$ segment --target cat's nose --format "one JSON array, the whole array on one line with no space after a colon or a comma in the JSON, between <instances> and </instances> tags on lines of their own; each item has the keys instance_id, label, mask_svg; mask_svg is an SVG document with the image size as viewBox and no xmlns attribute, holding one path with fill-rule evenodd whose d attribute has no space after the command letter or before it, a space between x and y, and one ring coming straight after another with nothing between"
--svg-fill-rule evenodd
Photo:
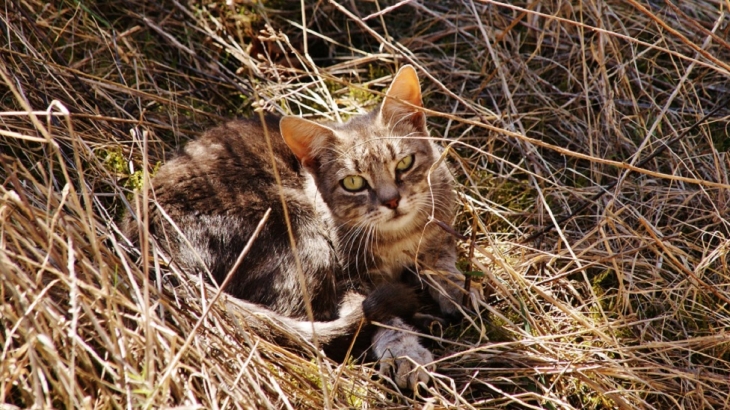
<instances>
[{"instance_id":1,"label":"cat's nose","mask_svg":"<svg viewBox=\"0 0 730 410\"><path fill-rule=\"evenodd\" d=\"M396 185L389 181L379 181L375 183L378 188L376 192L377 198L382 205L390 209L394 210L398 208L399 202L401 198L399 191Z\"/></svg>"},{"instance_id":2,"label":"cat's nose","mask_svg":"<svg viewBox=\"0 0 730 410\"><path fill-rule=\"evenodd\" d=\"M390 209L394 210L398 208L400 197L399 195L396 196L388 200L383 201L383 204Z\"/></svg>"}]
</instances>

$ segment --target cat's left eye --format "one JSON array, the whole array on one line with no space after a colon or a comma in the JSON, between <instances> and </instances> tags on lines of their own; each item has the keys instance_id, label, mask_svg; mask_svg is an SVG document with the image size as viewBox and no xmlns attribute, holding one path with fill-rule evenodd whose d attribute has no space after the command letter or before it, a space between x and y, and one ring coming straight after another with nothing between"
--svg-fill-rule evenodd
<instances>
[{"instance_id":1,"label":"cat's left eye","mask_svg":"<svg viewBox=\"0 0 730 410\"><path fill-rule=\"evenodd\" d=\"M411 168L414 162L414 155L412 154L401 159L396 166L396 170L402 172L406 171Z\"/></svg>"}]
</instances>

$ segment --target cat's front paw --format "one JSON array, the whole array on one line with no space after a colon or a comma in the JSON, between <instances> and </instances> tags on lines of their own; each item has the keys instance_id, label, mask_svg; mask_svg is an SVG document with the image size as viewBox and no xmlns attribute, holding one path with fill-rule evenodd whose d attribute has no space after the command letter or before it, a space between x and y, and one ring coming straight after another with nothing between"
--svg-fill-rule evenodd
<instances>
[{"instance_id":1,"label":"cat's front paw","mask_svg":"<svg viewBox=\"0 0 730 410\"><path fill-rule=\"evenodd\" d=\"M421 346L417 336L403 331L388 329L381 329L375 334L373 349L378 361L380 375L389 376L400 388L415 390L420 382L427 383L430 377L429 370L433 370L433 356L429 350ZM410 330L400 319L393 319L388 325Z\"/></svg>"}]
</instances>

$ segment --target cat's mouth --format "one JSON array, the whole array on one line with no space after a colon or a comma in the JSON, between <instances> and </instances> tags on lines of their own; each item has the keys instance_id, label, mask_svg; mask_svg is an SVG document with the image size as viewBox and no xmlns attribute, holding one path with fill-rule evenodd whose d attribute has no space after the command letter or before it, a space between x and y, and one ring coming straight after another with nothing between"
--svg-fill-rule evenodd
<instances>
[{"instance_id":1,"label":"cat's mouth","mask_svg":"<svg viewBox=\"0 0 730 410\"><path fill-rule=\"evenodd\" d=\"M392 211L391 216L386 220L390 221L394 221L403 219L408 217L411 213L403 209L403 207L399 207L393 210Z\"/></svg>"},{"instance_id":2,"label":"cat's mouth","mask_svg":"<svg viewBox=\"0 0 730 410\"><path fill-rule=\"evenodd\" d=\"M406 229L410 228L413 222L413 217L414 213L405 211L399 208L400 209L393 210L390 215L383 218L380 224L382 230L387 231L397 231Z\"/></svg>"}]
</instances>

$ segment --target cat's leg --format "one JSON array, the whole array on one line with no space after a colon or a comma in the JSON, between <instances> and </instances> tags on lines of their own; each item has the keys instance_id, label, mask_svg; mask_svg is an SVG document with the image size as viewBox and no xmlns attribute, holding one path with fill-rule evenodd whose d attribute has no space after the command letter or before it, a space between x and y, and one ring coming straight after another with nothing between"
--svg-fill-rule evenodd
<instances>
[{"instance_id":1,"label":"cat's leg","mask_svg":"<svg viewBox=\"0 0 730 410\"><path fill-rule=\"evenodd\" d=\"M434 360L431 352L421 345L418 337L413 328L406 324L399 318L391 318L384 324L401 330L387 328L379 328L373 337L373 352L379 363L379 372L384 375L388 375L400 388L416 389L419 382L428 382L429 378L428 370L433 369L433 365L428 365Z\"/></svg>"},{"instance_id":2,"label":"cat's leg","mask_svg":"<svg viewBox=\"0 0 730 410\"><path fill-rule=\"evenodd\" d=\"M442 313L449 316L453 316L457 314L467 292L464 288L465 284L465 276L456 267L456 245L453 237L445 233L438 236L440 240L436 242L436 248L423 254L424 268L420 270L420 274L430 282L429 291L431 295L438 303ZM481 285L472 280L468 294L466 307L477 310L480 302L484 301Z\"/></svg>"},{"instance_id":3,"label":"cat's leg","mask_svg":"<svg viewBox=\"0 0 730 410\"><path fill-rule=\"evenodd\" d=\"M465 276L454 266L449 266L434 270L426 269L420 271L421 275L427 278L430 283L429 290L432 297L438 302L441 312L449 316L453 316L457 314L467 292L464 287L465 283ZM480 309L478 304L484 300L481 284L473 281L471 281L465 307L476 310Z\"/></svg>"}]
</instances>

